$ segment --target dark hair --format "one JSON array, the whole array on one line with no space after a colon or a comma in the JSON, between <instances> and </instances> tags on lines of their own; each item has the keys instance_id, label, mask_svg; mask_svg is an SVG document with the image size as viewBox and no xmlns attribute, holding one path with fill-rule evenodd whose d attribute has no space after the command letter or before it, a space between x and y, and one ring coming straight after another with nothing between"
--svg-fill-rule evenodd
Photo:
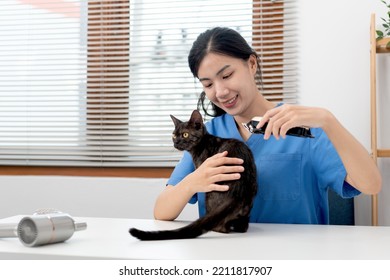
<instances>
[{"instance_id":1,"label":"dark hair","mask_svg":"<svg viewBox=\"0 0 390 280\"><path fill-rule=\"evenodd\" d=\"M236 31L232 29L223 27L215 27L215 28L207 30L199 35L196 40L195 40L189 53L188 59L189 67L194 77L198 78L199 65L208 53L215 53L229 56L241 59L247 61L251 55L255 55L258 65L256 78L261 82L261 72L259 58L257 54L240 34ZM226 112L211 102L211 105L214 113L209 113L208 110L209 105L204 104L206 97L205 93L203 90L198 100L198 111L201 107L207 116L218 116L223 114Z\"/></svg>"}]
</instances>

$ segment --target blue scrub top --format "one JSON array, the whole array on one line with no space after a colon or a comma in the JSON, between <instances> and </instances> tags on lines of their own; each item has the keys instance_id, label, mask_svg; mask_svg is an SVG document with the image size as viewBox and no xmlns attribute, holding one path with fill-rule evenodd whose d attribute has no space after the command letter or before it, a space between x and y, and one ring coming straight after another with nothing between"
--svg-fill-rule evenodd
<instances>
[{"instance_id":1,"label":"blue scrub top","mask_svg":"<svg viewBox=\"0 0 390 280\"><path fill-rule=\"evenodd\" d=\"M269 140L264 140L262 134L252 134L246 143L253 152L257 168L258 190L250 216L250 223L288 223L311 224L329 224L328 197L328 187L344 198L351 198L361 193L343 180L346 176L346 171L341 160L334 147L323 130L319 128L312 128L311 132L315 138L305 138L290 136L277 140L272 135ZM224 114L206 123L207 130L211 134L224 138L235 138L244 142L237 128L234 118L230 115ZM191 156L188 152L184 152L183 157L175 168L167 184L174 186L190 173L194 171L194 166ZM196 193L189 202L194 203L198 202L200 216L205 215L205 193Z\"/></svg>"}]
</instances>

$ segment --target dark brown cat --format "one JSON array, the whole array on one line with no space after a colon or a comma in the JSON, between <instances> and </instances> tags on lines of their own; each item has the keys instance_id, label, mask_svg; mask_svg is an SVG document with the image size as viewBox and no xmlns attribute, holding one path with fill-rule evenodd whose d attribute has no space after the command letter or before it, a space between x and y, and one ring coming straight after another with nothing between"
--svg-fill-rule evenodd
<instances>
[{"instance_id":1,"label":"dark brown cat","mask_svg":"<svg viewBox=\"0 0 390 280\"><path fill-rule=\"evenodd\" d=\"M206 193L206 215L184 227L173 230L155 231L143 231L133 228L130 229L130 234L141 240L153 240L184 239L195 238L211 230L224 233L228 233L232 231L239 232L246 232L249 224L249 215L253 204L253 200L257 190L256 169L251 151L243 142L235 139L225 139L209 134L204 126L202 117L198 110L194 110L188 122L183 122L171 115L171 117L175 125L173 136L174 147L179 150L187 150L192 156L196 169L208 158L217 153L228 151L228 156L240 158L244 160L243 164L245 171L241 173L240 179L226 182L219 183L229 185L229 190L225 192L221 192L215 191Z\"/></svg>"}]
</instances>

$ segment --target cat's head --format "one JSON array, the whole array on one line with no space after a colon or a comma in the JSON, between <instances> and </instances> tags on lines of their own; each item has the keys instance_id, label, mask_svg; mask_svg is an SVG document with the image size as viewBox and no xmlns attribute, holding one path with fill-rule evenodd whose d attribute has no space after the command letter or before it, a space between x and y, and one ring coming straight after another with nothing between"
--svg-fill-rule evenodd
<instances>
[{"instance_id":1,"label":"cat's head","mask_svg":"<svg viewBox=\"0 0 390 280\"><path fill-rule=\"evenodd\" d=\"M193 149L200 141L206 132L206 130L203 124L203 120L201 115L198 110L194 110L189 120L184 122L171 115L173 121L175 126L172 136L173 143L175 148L181 151L185 150L189 151Z\"/></svg>"}]
</instances>

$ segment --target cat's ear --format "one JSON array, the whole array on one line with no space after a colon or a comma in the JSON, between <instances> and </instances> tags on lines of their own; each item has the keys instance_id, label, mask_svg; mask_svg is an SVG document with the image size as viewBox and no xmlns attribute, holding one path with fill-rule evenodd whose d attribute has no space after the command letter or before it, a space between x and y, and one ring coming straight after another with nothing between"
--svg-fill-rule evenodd
<instances>
[{"instance_id":1,"label":"cat's ear","mask_svg":"<svg viewBox=\"0 0 390 280\"><path fill-rule=\"evenodd\" d=\"M176 128L181 122L182 124L182 121L181 121L172 115L170 115L171 118Z\"/></svg>"},{"instance_id":2,"label":"cat's ear","mask_svg":"<svg viewBox=\"0 0 390 280\"><path fill-rule=\"evenodd\" d=\"M192 122L194 124L196 129L198 129L202 127L203 123L203 119L199 111L198 110L194 110L191 115L190 122Z\"/></svg>"}]
</instances>

